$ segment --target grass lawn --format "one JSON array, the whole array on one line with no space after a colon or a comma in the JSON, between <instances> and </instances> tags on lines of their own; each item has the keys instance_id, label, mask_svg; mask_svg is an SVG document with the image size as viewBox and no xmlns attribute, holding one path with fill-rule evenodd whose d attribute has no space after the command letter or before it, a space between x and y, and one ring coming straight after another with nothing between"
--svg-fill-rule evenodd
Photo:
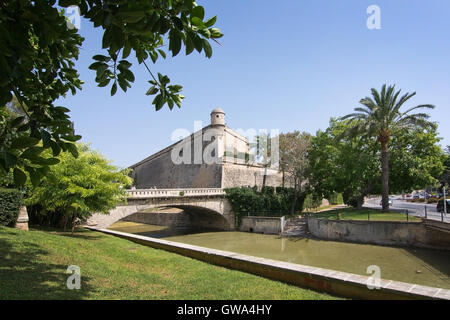
<instances>
[{"instance_id":1,"label":"grass lawn","mask_svg":"<svg viewBox=\"0 0 450 320\"><path fill-rule=\"evenodd\" d=\"M334 297L274 281L253 275L212 265L179 255L147 247L116 237L83 229L77 230L73 236L68 233L38 230L24 231L0 226L0 299L334 299ZM70 290L66 288L66 281L69 276L66 272L69 265L78 265L81 269L81 290Z\"/></svg>"},{"instance_id":2,"label":"grass lawn","mask_svg":"<svg viewBox=\"0 0 450 320\"><path fill-rule=\"evenodd\" d=\"M393 212L389 213L384 213L380 210L370 209L360 209L360 210L352 208L344 208L340 209L332 210L314 214L315 217L331 219L337 219L340 213L340 220L368 220L368 215L370 215L370 221L407 221L406 214L402 213ZM409 215L409 222L418 222L422 220L420 218Z\"/></svg>"}]
</instances>

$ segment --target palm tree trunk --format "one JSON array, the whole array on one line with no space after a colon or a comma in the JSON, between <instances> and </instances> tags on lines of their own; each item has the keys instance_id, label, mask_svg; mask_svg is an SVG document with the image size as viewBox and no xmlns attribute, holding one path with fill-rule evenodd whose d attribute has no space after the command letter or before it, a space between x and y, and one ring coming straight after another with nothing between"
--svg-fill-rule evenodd
<instances>
[{"instance_id":1,"label":"palm tree trunk","mask_svg":"<svg viewBox=\"0 0 450 320\"><path fill-rule=\"evenodd\" d=\"M382 195L382 212L389 212L389 159L388 142L383 140L382 142L381 140L381 154L382 176L382 191L381 189Z\"/></svg>"}]
</instances>

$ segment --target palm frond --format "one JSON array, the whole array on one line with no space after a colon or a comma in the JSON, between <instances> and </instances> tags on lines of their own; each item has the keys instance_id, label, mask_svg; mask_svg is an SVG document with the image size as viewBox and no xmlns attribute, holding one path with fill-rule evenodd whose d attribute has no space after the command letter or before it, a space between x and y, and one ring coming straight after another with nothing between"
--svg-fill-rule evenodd
<instances>
[{"instance_id":1,"label":"palm frond","mask_svg":"<svg viewBox=\"0 0 450 320\"><path fill-rule=\"evenodd\" d=\"M404 112L403 113L404 115L408 114L412 111L416 110L417 109L423 108L434 109L435 107L434 105L428 104L422 104L424 105L419 105L411 108L407 110Z\"/></svg>"}]
</instances>

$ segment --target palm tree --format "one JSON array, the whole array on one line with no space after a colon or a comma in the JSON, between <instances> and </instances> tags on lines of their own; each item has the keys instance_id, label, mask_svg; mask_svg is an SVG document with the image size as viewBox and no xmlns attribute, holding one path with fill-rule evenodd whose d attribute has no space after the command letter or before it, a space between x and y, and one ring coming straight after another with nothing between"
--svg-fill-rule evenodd
<instances>
[{"instance_id":1,"label":"palm tree","mask_svg":"<svg viewBox=\"0 0 450 320\"><path fill-rule=\"evenodd\" d=\"M372 137L376 137L381 146L382 209L384 213L389 211L389 142L392 136L400 130L406 130L419 128L426 129L431 128L434 124L428 120L430 116L425 113L411 113L412 111L423 108L434 109L433 105L426 104L420 105L410 108L404 112L400 112L400 108L417 93L407 93L399 98L401 90L395 91L395 85L389 86L386 90L386 84L384 84L380 93L372 87L371 91L373 98L369 97L359 100L363 107L354 108L355 112L347 115L340 119L345 120L352 125L346 135L353 137L360 135Z\"/></svg>"}]
</instances>

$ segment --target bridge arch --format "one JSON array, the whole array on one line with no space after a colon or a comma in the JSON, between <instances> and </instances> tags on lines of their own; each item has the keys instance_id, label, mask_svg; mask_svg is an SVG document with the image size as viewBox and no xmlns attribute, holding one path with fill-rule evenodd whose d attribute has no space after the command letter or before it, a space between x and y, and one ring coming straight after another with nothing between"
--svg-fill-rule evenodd
<instances>
[{"instance_id":1,"label":"bridge arch","mask_svg":"<svg viewBox=\"0 0 450 320\"><path fill-rule=\"evenodd\" d=\"M127 217L141 213L146 210L154 208L164 208L162 207L177 208L183 210L189 218L190 226L194 226L222 230L234 230L235 219L230 204L225 197L222 189L179 189L151 190L134 190L129 193L127 204L119 206L111 210L108 215L96 213L87 221L87 225L103 228L107 228L114 223Z\"/></svg>"}]
</instances>

